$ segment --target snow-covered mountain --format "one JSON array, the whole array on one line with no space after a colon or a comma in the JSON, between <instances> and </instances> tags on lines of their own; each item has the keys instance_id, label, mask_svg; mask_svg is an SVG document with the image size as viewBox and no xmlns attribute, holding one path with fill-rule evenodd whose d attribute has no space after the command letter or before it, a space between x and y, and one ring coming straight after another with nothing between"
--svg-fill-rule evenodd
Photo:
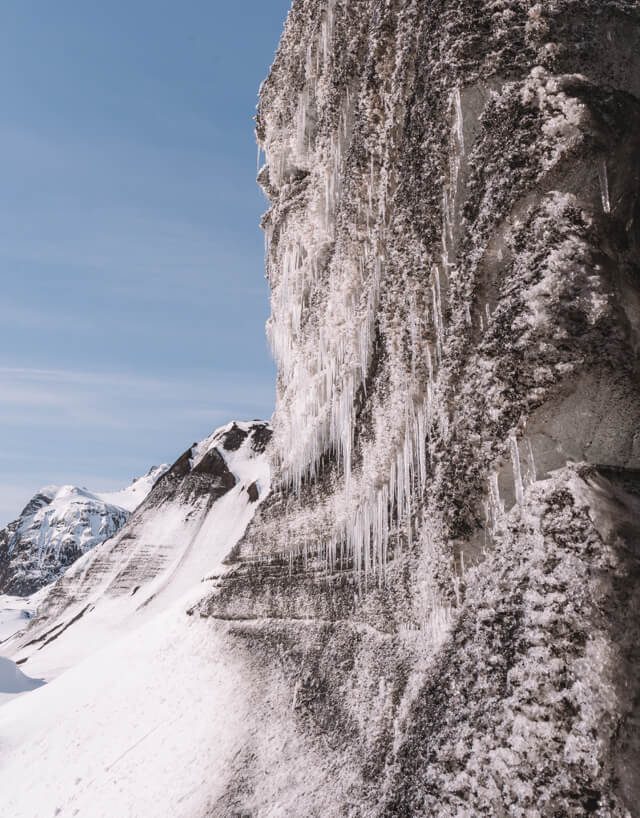
<instances>
[{"instance_id":1,"label":"snow-covered mountain","mask_svg":"<svg viewBox=\"0 0 640 818\"><path fill-rule=\"evenodd\" d=\"M110 818L114 815L168 816L205 815L211 798L211 774L223 769L247 730L255 729L238 659L224 654L224 632L214 633L208 620L191 615L194 605L216 589L230 566L224 563L270 488L270 465L265 450L272 433L268 424L257 421L229 424L188 449L156 483L145 501L131 516L120 532L81 557L57 582L25 600L0 599L0 633L8 634L0 647L0 700L14 698L0 708L0 789L4 811L17 818L54 814Z\"/></svg>"},{"instance_id":2,"label":"snow-covered mountain","mask_svg":"<svg viewBox=\"0 0 640 818\"><path fill-rule=\"evenodd\" d=\"M43 487L28 503L18 518L0 531L0 592L21 596L29 595L55 580L78 558L101 542L111 537L124 525L130 514L145 498L157 480L168 468L168 464L150 468L144 476L136 479L126 488L118 492L93 493L84 488L69 485Z\"/></svg>"}]
</instances>

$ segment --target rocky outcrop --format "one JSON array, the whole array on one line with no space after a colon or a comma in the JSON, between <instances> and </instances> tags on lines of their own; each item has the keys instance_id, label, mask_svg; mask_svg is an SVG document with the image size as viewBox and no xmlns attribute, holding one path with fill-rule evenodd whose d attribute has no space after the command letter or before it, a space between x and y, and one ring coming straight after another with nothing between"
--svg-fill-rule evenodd
<instances>
[{"instance_id":1,"label":"rocky outcrop","mask_svg":"<svg viewBox=\"0 0 640 818\"><path fill-rule=\"evenodd\" d=\"M266 700L289 703L264 712L266 731L278 720L305 738L287 782L269 788L262 775L273 761L251 746L230 778L235 784L211 815L232 809L246 814L445 816L637 815L640 751L637 740L640 646L637 473L640 466L640 204L637 169L640 158L640 5L634 0L552 0L437 0L427 3L386 0L295 0L273 68L261 91L256 131L267 161L258 176L272 203L264 221L273 312L267 328L279 369L273 445L274 490L236 550L233 569L200 609L202 615L238 623L229 632L249 664L261 667ZM312 774L320 754L323 775Z\"/></svg>"}]
</instances>

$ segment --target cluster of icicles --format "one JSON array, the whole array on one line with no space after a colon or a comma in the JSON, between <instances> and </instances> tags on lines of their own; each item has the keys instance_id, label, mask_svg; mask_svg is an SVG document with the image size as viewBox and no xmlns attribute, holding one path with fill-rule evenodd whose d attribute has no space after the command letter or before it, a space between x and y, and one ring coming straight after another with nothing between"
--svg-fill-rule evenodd
<instances>
[{"instance_id":1,"label":"cluster of icicles","mask_svg":"<svg viewBox=\"0 0 640 818\"><path fill-rule=\"evenodd\" d=\"M431 278L432 302L431 319L436 338L434 357L426 340L419 336L417 315L408 322L413 344L427 361L428 381L418 389L414 372L408 371L401 391L405 409L386 413L387 428L396 429L385 442L377 438L364 451L357 471L352 469L356 401L371 368L380 291L385 272L385 236L388 192L383 157L371 155L368 172L363 175L358 200L360 211L355 221L363 230L336 239L336 227L343 191L344 161L356 118L356 101L346 89L337 126L329 138L315 139L314 129L326 92L336 0L330 0L316 41L306 44L306 82L289 129L268 120L263 149L271 183L286 198L286 186L303 180L307 197L304 208L287 208L285 220L279 217L276 205L271 215L279 228L276 242L270 220L266 224L266 262L272 293L268 335L280 374L274 439L282 488L294 495L318 477L324 456L335 458L344 476L343 484L320 509L299 512L288 520L288 532L273 530L273 539L291 559L320 560L330 571L345 567L382 574L390 555L388 546L411 540L413 521L421 503L427 472L429 434L436 424L446 429L447 417L437 397L437 371L442 355L444 336L442 276L446 285L455 244L454 227L457 217L458 180L464 151L463 122L459 90L451 95L450 177L443 193L442 265L434 265ZM381 459L380 452L386 442L389 455Z\"/></svg>"},{"instance_id":2,"label":"cluster of icicles","mask_svg":"<svg viewBox=\"0 0 640 818\"><path fill-rule=\"evenodd\" d=\"M379 232L382 221L375 212L375 172L373 156L367 194L366 230L345 253L336 252L336 219L342 195L342 160L350 142L354 119L354 104L346 89L337 127L326 144L315 146L314 131L317 113L323 104L331 69L330 51L334 26L335 0L329 1L316 38L306 45L305 64L306 85L300 94L292 128L281 129L271 123L266 142L262 145L271 183L280 189L304 173L310 176L311 199L303 213L288 211L286 227L279 232L276 248L272 246L273 225L267 221L265 232L267 271L271 286L271 317L267 325L267 334L278 366L281 389L276 410L281 453L281 470L284 482L296 493L304 480L315 480L323 454L334 453L348 476L351 470L355 399L371 367L374 331L384 258ZM334 253L329 269L326 259Z\"/></svg>"}]
</instances>

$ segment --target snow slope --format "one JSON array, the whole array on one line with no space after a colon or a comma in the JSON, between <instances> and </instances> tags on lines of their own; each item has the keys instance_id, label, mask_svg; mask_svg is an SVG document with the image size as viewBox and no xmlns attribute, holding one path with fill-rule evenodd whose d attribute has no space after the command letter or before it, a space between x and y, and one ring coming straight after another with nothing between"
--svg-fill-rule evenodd
<instances>
[{"instance_id":1,"label":"snow slope","mask_svg":"<svg viewBox=\"0 0 640 818\"><path fill-rule=\"evenodd\" d=\"M40 593L37 611L28 628L0 648L11 659L20 661L20 671L48 680L48 685L0 707L0 789L4 811L16 818L53 815L108 816L189 816L206 814L207 805L226 787L223 771L236 754L252 724L241 672L232 652L221 650L224 630L186 612L216 586L226 556L243 533L256 508L269 491L269 464L263 451L271 433L266 423L254 423L228 425L185 453L157 483L148 498L119 533L79 559L56 584ZM255 484L259 496L247 490Z\"/></svg>"},{"instance_id":2,"label":"snow slope","mask_svg":"<svg viewBox=\"0 0 640 818\"><path fill-rule=\"evenodd\" d=\"M0 595L0 644L19 630L25 627L33 613L33 605L32 601L37 595L28 598L20 597L14 597L7 595Z\"/></svg>"},{"instance_id":3,"label":"snow slope","mask_svg":"<svg viewBox=\"0 0 640 818\"><path fill-rule=\"evenodd\" d=\"M0 708L0 787L4 814L19 818L78 815L88 818L203 815L209 795L218 781L223 782L222 768L247 729L249 710L242 692L242 679L234 664L220 648L220 639L203 620L188 617L179 605L68 671L54 683Z\"/></svg>"},{"instance_id":4,"label":"snow slope","mask_svg":"<svg viewBox=\"0 0 640 818\"><path fill-rule=\"evenodd\" d=\"M101 492L95 494L106 503L118 506L132 512L145 500L155 483L169 468L169 464L163 464L159 466L153 466L145 475L134 479L130 485L122 490L110 492Z\"/></svg>"}]
</instances>

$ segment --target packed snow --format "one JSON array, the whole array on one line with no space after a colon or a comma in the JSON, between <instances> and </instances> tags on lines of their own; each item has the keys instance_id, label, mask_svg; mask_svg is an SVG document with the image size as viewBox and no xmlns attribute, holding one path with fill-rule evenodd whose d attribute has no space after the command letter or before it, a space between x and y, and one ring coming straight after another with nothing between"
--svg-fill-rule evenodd
<instances>
[{"instance_id":1,"label":"packed snow","mask_svg":"<svg viewBox=\"0 0 640 818\"><path fill-rule=\"evenodd\" d=\"M0 708L0 787L4 814L17 818L78 815L87 818L112 818L116 816L177 818L204 814L209 799L225 784L224 769L233 756L251 722L240 673L221 645L223 639L206 621L186 616L183 606L178 605L85 660L52 683Z\"/></svg>"},{"instance_id":2,"label":"packed snow","mask_svg":"<svg viewBox=\"0 0 640 818\"><path fill-rule=\"evenodd\" d=\"M40 679L34 679L24 674L14 662L4 657L0 657L0 703L6 698L15 696L15 695L31 691L43 685L44 681Z\"/></svg>"},{"instance_id":3,"label":"packed snow","mask_svg":"<svg viewBox=\"0 0 640 818\"><path fill-rule=\"evenodd\" d=\"M33 615L35 607L33 600L36 595L33 597L18 597L7 595L0 595L0 645L20 629L24 628Z\"/></svg>"}]
</instances>

